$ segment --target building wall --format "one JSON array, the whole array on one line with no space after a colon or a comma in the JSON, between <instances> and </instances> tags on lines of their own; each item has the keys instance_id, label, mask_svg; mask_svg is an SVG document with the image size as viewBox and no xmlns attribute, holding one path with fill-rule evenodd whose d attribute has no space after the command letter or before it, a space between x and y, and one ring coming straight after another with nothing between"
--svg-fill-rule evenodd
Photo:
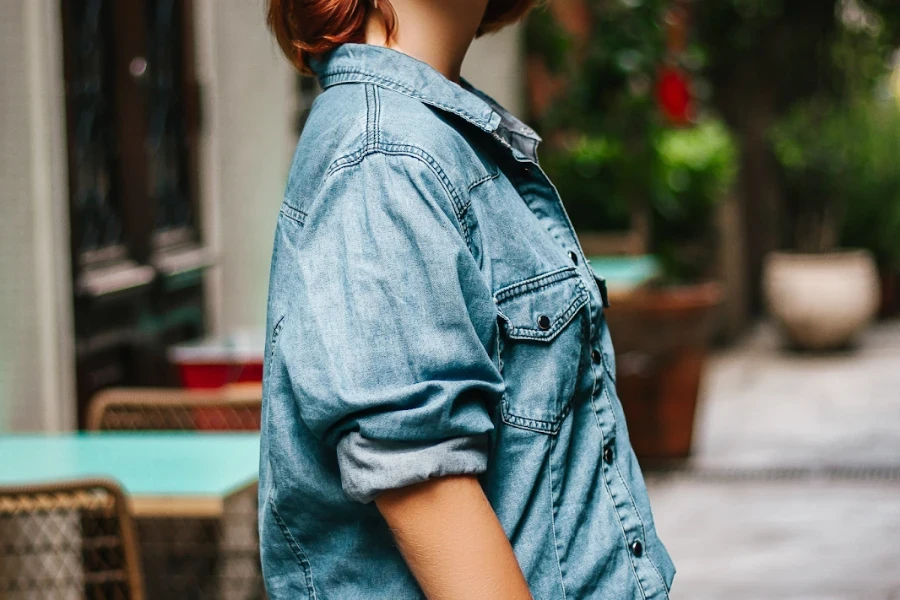
<instances>
[{"instance_id":1,"label":"building wall","mask_svg":"<svg viewBox=\"0 0 900 600\"><path fill-rule=\"evenodd\" d=\"M524 92L524 62L522 48L522 27L519 25L506 28L496 33L475 40L463 66L463 76L474 85L492 97L516 116L524 120L525 99Z\"/></svg>"},{"instance_id":2,"label":"building wall","mask_svg":"<svg viewBox=\"0 0 900 600\"><path fill-rule=\"evenodd\" d=\"M64 104L60 48L61 33L56 0L5 0L0 3L0 133L0 327L0 432L14 430L63 430L74 426L74 349L69 281L68 216L65 162Z\"/></svg>"},{"instance_id":3,"label":"building wall","mask_svg":"<svg viewBox=\"0 0 900 600\"><path fill-rule=\"evenodd\" d=\"M218 262L208 275L209 321L213 332L224 332L239 328L258 328L264 325L270 257L277 214L282 198L296 136L293 125L295 108L294 75L265 27L263 0L196 0L196 21L198 74L204 97L204 119L201 150L204 235L218 257Z\"/></svg>"}]
</instances>

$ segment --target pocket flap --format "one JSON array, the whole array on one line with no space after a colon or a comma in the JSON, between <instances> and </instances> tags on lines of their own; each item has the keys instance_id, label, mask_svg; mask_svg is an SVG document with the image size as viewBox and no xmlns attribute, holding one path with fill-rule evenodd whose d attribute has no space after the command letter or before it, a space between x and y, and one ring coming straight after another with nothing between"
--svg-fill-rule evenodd
<instances>
[{"instance_id":1,"label":"pocket flap","mask_svg":"<svg viewBox=\"0 0 900 600\"><path fill-rule=\"evenodd\" d=\"M564 328L582 306L588 302L589 294L574 266L569 266L510 285L496 292L494 296L501 317L505 323L506 334L509 338L542 341L550 341Z\"/></svg>"}]
</instances>

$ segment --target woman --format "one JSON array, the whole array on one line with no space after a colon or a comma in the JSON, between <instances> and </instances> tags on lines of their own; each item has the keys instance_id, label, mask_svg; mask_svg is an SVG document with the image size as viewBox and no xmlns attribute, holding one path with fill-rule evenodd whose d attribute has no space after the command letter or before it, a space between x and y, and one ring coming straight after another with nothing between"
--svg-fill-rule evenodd
<instances>
[{"instance_id":1,"label":"woman","mask_svg":"<svg viewBox=\"0 0 900 600\"><path fill-rule=\"evenodd\" d=\"M556 191L537 164L538 135L459 76L461 63L473 38L523 17L531 2L522 0L269 0L268 22L285 53L300 71L317 76L325 92L313 104L294 158L278 222L271 269L259 499L262 562L269 595L273 600L306 598L348 600L393 599L666 599L675 568L656 534L644 483L630 445L614 382L613 351L604 316L605 290L586 261Z\"/></svg>"}]
</instances>

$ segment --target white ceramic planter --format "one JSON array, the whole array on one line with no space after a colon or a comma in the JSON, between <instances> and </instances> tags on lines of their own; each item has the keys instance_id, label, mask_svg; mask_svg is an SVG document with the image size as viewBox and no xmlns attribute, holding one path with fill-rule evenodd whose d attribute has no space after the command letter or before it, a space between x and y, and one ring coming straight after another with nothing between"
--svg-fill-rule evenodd
<instances>
[{"instance_id":1,"label":"white ceramic planter","mask_svg":"<svg viewBox=\"0 0 900 600\"><path fill-rule=\"evenodd\" d=\"M871 254L864 250L846 250L820 254L806 254L779 252L770 253L764 262L763 283L768 309L793 344L807 349L818 350L835 349L849 344L860 331L866 328L876 314L880 295L880 286L876 264Z\"/></svg>"}]
</instances>

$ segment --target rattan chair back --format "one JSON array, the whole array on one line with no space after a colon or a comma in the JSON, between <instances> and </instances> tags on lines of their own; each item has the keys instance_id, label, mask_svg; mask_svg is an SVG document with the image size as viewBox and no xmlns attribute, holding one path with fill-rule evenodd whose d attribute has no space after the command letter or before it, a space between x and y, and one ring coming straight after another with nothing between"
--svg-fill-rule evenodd
<instances>
[{"instance_id":1,"label":"rattan chair back","mask_svg":"<svg viewBox=\"0 0 900 600\"><path fill-rule=\"evenodd\" d=\"M112 388L99 392L92 400L88 410L87 428L91 430L216 431L252 431L260 429L261 389L260 384L235 384L221 388L205 390L174 388Z\"/></svg>"},{"instance_id":2,"label":"rattan chair back","mask_svg":"<svg viewBox=\"0 0 900 600\"><path fill-rule=\"evenodd\" d=\"M126 499L120 487L110 480L80 480L60 483L10 487L0 485L0 599L11 600L89 598L93 600L143 600L144 596L140 558L133 524Z\"/></svg>"}]
</instances>

